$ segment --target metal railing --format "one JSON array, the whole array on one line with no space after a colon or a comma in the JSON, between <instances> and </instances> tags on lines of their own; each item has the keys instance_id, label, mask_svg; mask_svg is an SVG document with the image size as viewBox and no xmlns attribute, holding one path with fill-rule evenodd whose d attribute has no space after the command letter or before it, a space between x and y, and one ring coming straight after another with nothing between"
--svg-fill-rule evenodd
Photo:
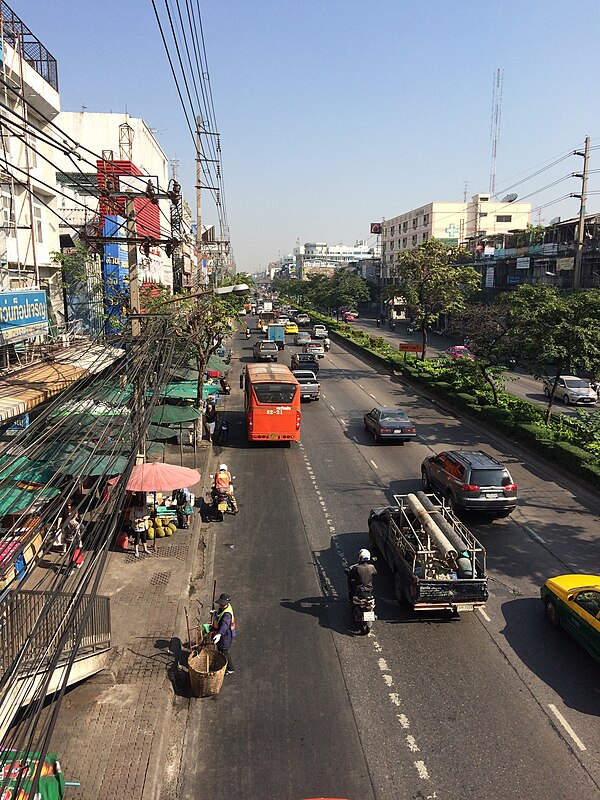
<instances>
[{"instance_id":1,"label":"metal railing","mask_svg":"<svg viewBox=\"0 0 600 800\"><path fill-rule=\"evenodd\" d=\"M7 4L1 0L0 5L0 13L4 38L15 51L21 49L23 60L28 64L51 86L58 92L58 77L57 62L47 49Z\"/></svg>"},{"instance_id":2,"label":"metal railing","mask_svg":"<svg viewBox=\"0 0 600 800\"><path fill-rule=\"evenodd\" d=\"M67 622L73 598L71 594L60 594L52 596L40 591L21 590L10 596L4 608L0 607L0 674L4 673L16 659L28 640L27 650L19 669L20 673L42 670L49 665L54 653L53 641L57 643L66 632L66 643L57 666L67 661L75 648L82 624L83 629L77 651L77 657L91 654L110 648L111 621L110 616L110 598L105 596L86 597L86 601L77 610L74 618ZM82 618L90 601L91 609L85 625ZM41 617L41 623L33 633L34 627Z\"/></svg>"}]
</instances>

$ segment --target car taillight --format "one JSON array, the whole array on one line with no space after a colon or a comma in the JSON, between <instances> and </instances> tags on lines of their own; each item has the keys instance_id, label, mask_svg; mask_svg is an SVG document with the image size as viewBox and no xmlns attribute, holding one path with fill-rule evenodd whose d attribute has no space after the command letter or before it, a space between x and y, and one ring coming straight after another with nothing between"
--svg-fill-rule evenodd
<instances>
[{"instance_id":1,"label":"car taillight","mask_svg":"<svg viewBox=\"0 0 600 800\"><path fill-rule=\"evenodd\" d=\"M460 491L467 492L479 491L480 487L477 485L467 484L463 484L458 487Z\"/></svg>"},{"instance_id":2,"label":"car taillight","mask_svg":"<svg viewBox=\"0 0 600 800\"><path fill-rule=\"evenodd\" d=\"M404 428L404 432L409 433L416 433L416 428L412 427L408 427L410 428Z\"/></svg>"},{"instance_id":3,"label":"car taillight","mask_svg":"<svg viewBox=\"0 0 600 800\"><path fill-rule=\"evenodd\" d=\"M296 430L299 430L300 428L301 413L298 411L296 411Z\"/></svg>"},{"instance_id":4,"label":"car taillight","mask_svg":"<svg viewBox=\"0 0 600 800\"><path fill-rule=\"evenodd\" d=\"M317 387L319 391L321 387L320 388L320 383L319 384L318 382Z\"/></svg>"},{"instance_id":5,"label":"car taillight","mask_svg":"<svg viewBox=\"0 0 600 800\"><path fill-rule=\"evenodd\" d=\"M380 433L384 434L393 432L393 429L385 428L380 428Z\"/></svg>"},{"instance_id":6,"label":"car taillight","mask_svg":"<svg viewBox=\"0 0 600 800\"><path fill-rule=\"evenodd\" d=\"M253 425L253 413L254 412L250 411L247 418L248 426L249 429L252 429Z\"/></svg>"},{"instance_id":7,"label":"car taillight","mask_svg":"<svg viewBox=\"0 0 600 800\"><path fill-rule=\"evenodd\" d=\"M517 485L513 483L503 486L504 490L514 492L518 491L517 490Z\"/></svg>"}]
</instances>

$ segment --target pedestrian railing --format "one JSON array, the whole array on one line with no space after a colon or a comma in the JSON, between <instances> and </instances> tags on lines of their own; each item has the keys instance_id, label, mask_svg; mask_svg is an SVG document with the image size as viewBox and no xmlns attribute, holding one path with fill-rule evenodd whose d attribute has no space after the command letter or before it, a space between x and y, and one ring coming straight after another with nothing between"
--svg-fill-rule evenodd
<instances>
[{"instance_id":1,"label":"pedestrian railing","mask_svg":"<svg viewBox=\"0 0 600 800\"><path fill-rule=\"evenodd\" d=\"M76 648L76 659L109 649L111 629L110 612L110 598L105 596L86 596L77 609L72 613L73 596L69 594L50 594L38 591L22 590L9 595L0 609L0 674L2 674L20 657L18 673L44 670L54 661L55 666L67 663ZM59 658L55 661L56 649L64 636L64 643Z\"/></svg>"}]
</instances>

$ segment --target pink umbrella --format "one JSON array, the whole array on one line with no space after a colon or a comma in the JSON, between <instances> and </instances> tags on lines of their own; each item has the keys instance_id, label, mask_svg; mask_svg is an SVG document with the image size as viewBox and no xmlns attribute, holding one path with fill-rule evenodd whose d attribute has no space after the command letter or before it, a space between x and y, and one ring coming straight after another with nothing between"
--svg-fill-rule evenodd
<instances>
[{"instance_id":1,"label":"pink umbrella","mask_svg":"<svg viewBox=\"0 0 600 800\"><path fill-rule=\"evenodd\" d=\"M166 463L156 462L137 465L133 468L127 487L128 491L150 492L163 491L194 486L200 479L200 473L196 470Z\"/></svg>"}]
</instances>

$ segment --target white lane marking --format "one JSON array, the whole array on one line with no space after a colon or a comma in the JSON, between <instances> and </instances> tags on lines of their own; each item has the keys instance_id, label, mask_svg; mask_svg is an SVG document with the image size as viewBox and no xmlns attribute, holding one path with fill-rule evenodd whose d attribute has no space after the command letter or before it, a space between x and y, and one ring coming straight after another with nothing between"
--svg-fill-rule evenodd
<instances>
[{"instance_id":1,"label":"white lane marking","mask_svg":"<svg viewBox=\"0 0 600 800\"><path fill-rule=\"evenodd\" d=\"M397 717L402 728L407 729L411 726L408 719L405 714L397 714Z\"/></svg>"},{"instance_id":2,"label":"white lane marking","mask_svg":"<svg viewBox=\"0 0 600 800\"><path fill-rule=\"evenodd\" d=\"M581 752L588 750L581 740L567 721L554 704L549 704L548 706L568 734L572 739Z\"/></svg>"},{"instance_id":3,"label":"white lane marking","mask_svg":"<svg viewBox=\"0 0 600 800\"><path fill-rule=\"evenodd\" d=\"M389 689L393 684L393 679L391 675L389 674L384 674L383 677L384 681L386 684Z\"/></svg>"},{"instance_id":4,"label":"white lane marking","mask_svg":"<svg viewBox=\"0 0 600 800\"><path fill-rule=\"evenodd\" d=\"M424 761L415 761L414 764L418 772L420 778L424 780L429 780L430 777Z\"/></svg>"},{"instance_id":5,"label":"white lane marking","mask_svg":"<svg viewBox=\"0 0 600 800\"><path fill-rule=\"evenodd\" d=\"M390 699L393 704L399 707L400 705L400 701L398 693L393 692L389 694Z\"/></svg>"},{"instance_id":6,"label":"white lane marking","mask_svg":"<svg viewBox=\"0 0 600 800\"><path fill-rule=\"evenodd\" d=\"M370 460L370 462L376 470L377 468L378 470L377 464L372 460Z\"/></svg>"},{"instance_id":7,"label":"white lane marking","mask_svg":"<svg viewBox=\"0 0 600 800\"><path fill-rule=\"evenodd\" d=\"M358 440L356 436L352 436L353 441L358 444Z\"/></svg>"},{"instance_id":8,"label":"white lane marking","mask_svg":"<svg viewBox=\"0 0 600 800\"><path fill-rule=\"evenodd\" d=\"M410 735L406 735L406 740L408 747L411 752L419 752L419 748L415 740L414 736Z\"/></svg>"},{"instance_id":9,"label":"white lane marking","mask_svg":"<svg viewBox=\"0 0 600 800\"><path fill-rule=\"evenodd\" d=\"M376 398L373 394L369 393L368 394L372 399L376 400Z\"/></svg>"},{"instance_id":10,"label":"white lane marking","mask_svg":"<svg viewBox=\"0 0 600 800\"><path fill-rule=\"evenodd\" d=\"M529 533L531 537L541 544L545 544L545 543L544 539L540 536L528 526L523 526L525 530Z\"/></svg>"},{"instance_id":11,"label":"white lane marking","mask_svg":"<svg viewBox=\"0 0 600 800\"><path fill-rule=\"evenodd\" d=\"M382 649L381 645L377 642L376 641L372 643L376 652L381 652L382 650Z\"/></svg>"},{"instance_id":12,"label":"white lane marking","mask_svg":"<svg viewBox=\"0 0 600 800\"><path fill-rule=\"evenodd\" d=\"M491 619L486 612L482 607L478 607L478 610L481 615L487 622L491 622Z\"/></svg>"},{"instance_id":13,"label":"white lane marking","mask_svg":"<svg viewBox=\"0 0 600 800\"><path fill-rule=\"evenodd\" d=\"M383 671L389 671L389 667L385 659L381 658L378 661L379 668Z\"/></svg>"},{"instance_id":14,"label":"white lane marking","mask_svg":"<svg viewBox=\"0 0 600 800\"><path fill-rule=\"evenodd\" d=\"M332 411L335 411L335 408L331 405L330 407Z\"/></svg>"}]
</instances>

